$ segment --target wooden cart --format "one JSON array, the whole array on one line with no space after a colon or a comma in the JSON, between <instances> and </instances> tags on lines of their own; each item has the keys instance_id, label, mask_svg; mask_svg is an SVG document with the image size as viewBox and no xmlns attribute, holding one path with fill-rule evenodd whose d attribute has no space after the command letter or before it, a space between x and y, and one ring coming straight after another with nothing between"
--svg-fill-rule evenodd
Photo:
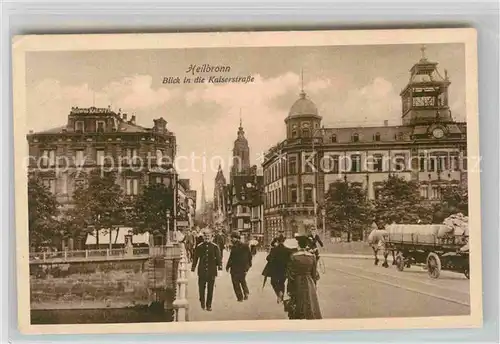
<instances>
[{"instance_id":1,"label":"wooden cart","mask_svg":"<svg viewBox=\"0 0 500 344\"><path fill-rule=\"evenodd\" d=\"M397 267L399 271L403 271L405 267L411 267L411 265L422 265L427 269L428 273L431 278L439 278L441 270L445 270L463 273L469 279L469 260L468 239L468 235L448 235L444 236L432 235L419 235L419 233L406 233L403 235L393 235L389 234L386 240L386 248L392 252Z\"/></svg>"}]
</instances>

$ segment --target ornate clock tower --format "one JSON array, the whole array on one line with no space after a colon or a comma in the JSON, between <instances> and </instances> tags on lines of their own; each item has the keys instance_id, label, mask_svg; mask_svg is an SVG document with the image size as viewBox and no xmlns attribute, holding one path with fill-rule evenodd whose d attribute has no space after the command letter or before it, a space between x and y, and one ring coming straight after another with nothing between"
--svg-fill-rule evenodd
<instances>
[{"instance_id":1,"label":"ornate clock tower","mask_svg":"<svg viewBox=\"0 0 500 344\"><path fill-rule=\"evenodd\" d=\"M450 84L446 69L444 77L438 72L437 67L438 63L429 61L425 55L425 47L421 47L422 57L410 70L411 75L409 82L400 95L402 99L402 117L403 125L421 125L430 124L438 122L453 122L448 102L448 88ZM435 135L439 136L438 131Z\"/></svg>"}]
</instances>

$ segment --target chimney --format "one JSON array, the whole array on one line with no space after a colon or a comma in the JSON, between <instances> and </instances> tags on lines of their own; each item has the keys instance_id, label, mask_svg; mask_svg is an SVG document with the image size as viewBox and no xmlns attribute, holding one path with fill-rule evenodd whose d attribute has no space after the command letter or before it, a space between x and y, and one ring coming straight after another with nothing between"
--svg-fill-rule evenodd
<instances>
[{"instance_id":1,"label":"chimney","mask_svg":"<svg viewBox=\"0 0 500 344\"><path fill-rule=\"evenodd\" d=\"M388 120L384 120L384 127L387 127L388 125Z\"/></svg>"},{"instance_id":2,"label":"chimney","mask_svg":"<svg viewBox=\"0 0 500 344\"><path fill-rule=\"evenodd\" d=\"M125 113L124 112L122 116L124 117L122 117L125 122L127 119L127 114Z\"/></svg>"},{"instance_id":3,"label":"chimney","mask_svg":"<svg viewBox=\"0 0 500 344\"><path fill-rule=\"evenodd\" d=\"M135 124L136 118L135 114L134 116L133 114L131 117L130 123L131 121L131 124Z\"/></svg>"}]
</instances>

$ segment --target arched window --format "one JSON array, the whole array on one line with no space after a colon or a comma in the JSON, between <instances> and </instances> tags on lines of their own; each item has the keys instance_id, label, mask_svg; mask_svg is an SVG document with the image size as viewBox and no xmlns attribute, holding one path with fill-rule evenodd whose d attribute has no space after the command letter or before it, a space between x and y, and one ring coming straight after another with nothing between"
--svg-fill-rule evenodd
<instances>
[{"instance_id":1,"label":"arched window","mask_svg":"<svg viewBox=\"0 0 500 344\"><path fill-rule=\"evenodd\" d=\"M374 140L376 141L380 141L380 134L378 131L374 136Z\"/></svg>"},{"instance_id":2,"label":"arched window","mask_svg":"<svg viewBox=\"0 0 500 344\"><path fill-rule=\"evenodd\" d=\"M359 142L359 135L358 133L354 133L352 136L352 141L355 142Z\"/></svg>"},{"instance_id":3,"label":"arched window","mask_svg":"<svg viewBox=\"0 0 500 344\"><path fill-rule=\"evenodd\" d=\"M331 138L331 142L334 143L338 142L337 141L337 137L334 133Z\"/></svg>"},{"instance_id":4,"label":"arched window","mask_svg":"<svg viewBox=\"0 0 500 344\"><path fill-rule=\"evenodd\" d=\"M310 135L310 130L307 128L303 128L302 131L302 137L309 137Z\"/></svg>"},{"instance_id":5,"label":"arched window","mask_svg":"<svg viewBox=\"0 0 500 344\"><path fill-rule=\"evenodd\" d=\"M297 136L297 131L293 130L292 133L291 137L292 135L292 138L296 138Z\"/></svg>"}]
</instances>

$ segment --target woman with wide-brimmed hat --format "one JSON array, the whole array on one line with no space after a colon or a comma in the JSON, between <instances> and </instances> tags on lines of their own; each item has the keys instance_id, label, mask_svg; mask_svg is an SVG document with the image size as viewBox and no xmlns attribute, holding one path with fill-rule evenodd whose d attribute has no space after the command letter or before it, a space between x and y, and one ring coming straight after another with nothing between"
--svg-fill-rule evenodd
<instances>
[{"instance_id":1,"label":"woman with wide-brimmed hat","mask_svg":"<svg viewBox=\"0 0 500 344\"><path fill-rule=\"evenodd\" d=\"M288 281L287 286L287 293L290 298L284 301L285 309L288 313L289 319L321 319L322 317L316 290L316 283L319 277L317 270L316 258L314 254L308 251L309 240L306 234L299 232L295 238L297 244L296 251L291 254L287 268L287 272L286 276ZM288 248L293 249L293 247Z\"/></svg>"}]
</instances>

